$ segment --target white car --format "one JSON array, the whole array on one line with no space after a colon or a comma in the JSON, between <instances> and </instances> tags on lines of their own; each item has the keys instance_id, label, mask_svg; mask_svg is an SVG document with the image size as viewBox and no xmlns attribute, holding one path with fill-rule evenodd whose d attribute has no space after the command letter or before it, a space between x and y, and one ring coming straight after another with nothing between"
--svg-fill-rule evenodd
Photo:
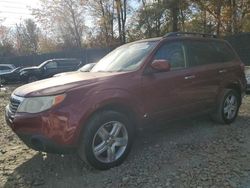
<instances>
[{"instance_id":1,"label":"white car","mask_svg":"<svg viewBox=\"0 0 250 188\"><path fill-rule=\"evenodd\" d=\"M14 65L10 64L0 64L0 75L5 73L9 73L10 72L16 68Z\"/></svg>"}]
</instances>

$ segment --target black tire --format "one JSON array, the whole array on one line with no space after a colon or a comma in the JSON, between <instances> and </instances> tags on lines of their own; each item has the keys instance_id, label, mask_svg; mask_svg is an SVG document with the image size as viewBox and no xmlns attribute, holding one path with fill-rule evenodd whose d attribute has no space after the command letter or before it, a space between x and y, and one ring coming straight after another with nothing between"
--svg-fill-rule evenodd
<instances>
[{"instance_id":1,"label":"black tire","mask_svg":"<svg viewBox=\"0 0 250 188\"><path fill-rule=\"evenodd\" d=\"M135 129L134 125L131 122L124 114L117 112L109 110L110 111L104 111L98 112L92 116L84 128L79 143L78 153L81 159L85 161L88 164L97 169L104 170L106 170L119 165L125 160L131 149L134 137ZM126 129L127 137L127 144L124 150L119 158L115 159L115 161L109 162L105 162L98 160L94 153L93 145L95 141L97 133L100 129L102 127L108 123L109 122L113 122L115 121L120 122L124 128L122 129ZM102 152L105 153L106 151ZM108 152L107 155L108 157Z\"/></svg>"},{"instance_id":2,"label":"black tire","mask_svg":"<svg viewBox=\"0 0 250 188\"><path fill-rule=\"evenodd\" d=\"M223 124L230 124L235 121L236 117L237 119L238 112L240 105L240 94L236 91L232 89L225 89L222 93L219 99L215 113L212 115L212 119L217 122ZM235 111L231 114L233 114L232 117L229 117L229 114L225 112L227 111L223 108L226 107L227 101L230 97L230 96L234 96L236 100L235 107Z\"/></svg>"}]
</instances>

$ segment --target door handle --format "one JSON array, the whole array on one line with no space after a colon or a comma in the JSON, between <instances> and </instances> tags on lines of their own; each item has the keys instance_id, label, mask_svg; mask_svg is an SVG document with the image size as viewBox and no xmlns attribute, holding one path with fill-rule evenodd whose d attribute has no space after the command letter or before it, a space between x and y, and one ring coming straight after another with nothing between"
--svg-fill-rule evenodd
<instances>
[{"instance_id":1,"label":"door handle","mask_svg":"<svg viewBox=\"0 0 250 188\"><path fill-rule=\"evenodd\" d=\"M194 79L195 77L195 75L190 75L192 76L188 76L184 77L186 81L187 80Z\"/></svg>"},{"instance_id":2,"label":"door handle","mask_svg":"<svg viewBox=\"0 0 250 188\"><path fill-rule=\"evenodd\" d=\"M225 69L221 69L223 70L219 70L220 75L222 73L226 73L228 71Z\"/></svg>"}]
</instances>

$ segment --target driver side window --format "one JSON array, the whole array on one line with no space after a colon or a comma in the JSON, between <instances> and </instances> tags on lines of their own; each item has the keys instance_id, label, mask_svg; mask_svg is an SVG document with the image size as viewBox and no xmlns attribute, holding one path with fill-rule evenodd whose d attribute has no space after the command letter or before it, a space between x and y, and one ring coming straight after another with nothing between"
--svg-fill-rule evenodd
<instances>
[{"instance_id":1,"label":"driver side window","mask_svg":"<svg viewBox=\"0 0 250 188\"><path fill-rule=\"evenodd\" d=\"M44 66L48 69L53 69L57 68L57 62L52 61L48 63Z\"/></svg>"},{"instance_id":2,"label":"driver side window","mask_svg":"<svg viewBox=\"0 0 250 188\"><path fill-rule=\"evenodd\" d=\"M178 69L185 68L184 48L184 47L182 42L173 42L169 43L166 43L161 46L156 53L153 60L160 59L168 60L171 65L171 69L173 70Z\"/></svg>"}]
</instances>

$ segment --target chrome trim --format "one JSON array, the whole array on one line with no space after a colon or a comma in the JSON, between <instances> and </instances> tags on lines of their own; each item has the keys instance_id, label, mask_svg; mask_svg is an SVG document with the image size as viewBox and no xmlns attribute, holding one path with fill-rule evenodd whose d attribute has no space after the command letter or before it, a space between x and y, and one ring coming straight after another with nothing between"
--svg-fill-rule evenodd
<instances>
[{"instance_id":1,"label":"chrome trim","mask_svg":"<svg viewBox=\"0 0 250 188\"><path fill-rule=\"evenodd\" d=\"M11 95L11 99L12 98L21 102L26 98L22 97L16 95L12 93Z\"/></svg>"}]
</instances>

